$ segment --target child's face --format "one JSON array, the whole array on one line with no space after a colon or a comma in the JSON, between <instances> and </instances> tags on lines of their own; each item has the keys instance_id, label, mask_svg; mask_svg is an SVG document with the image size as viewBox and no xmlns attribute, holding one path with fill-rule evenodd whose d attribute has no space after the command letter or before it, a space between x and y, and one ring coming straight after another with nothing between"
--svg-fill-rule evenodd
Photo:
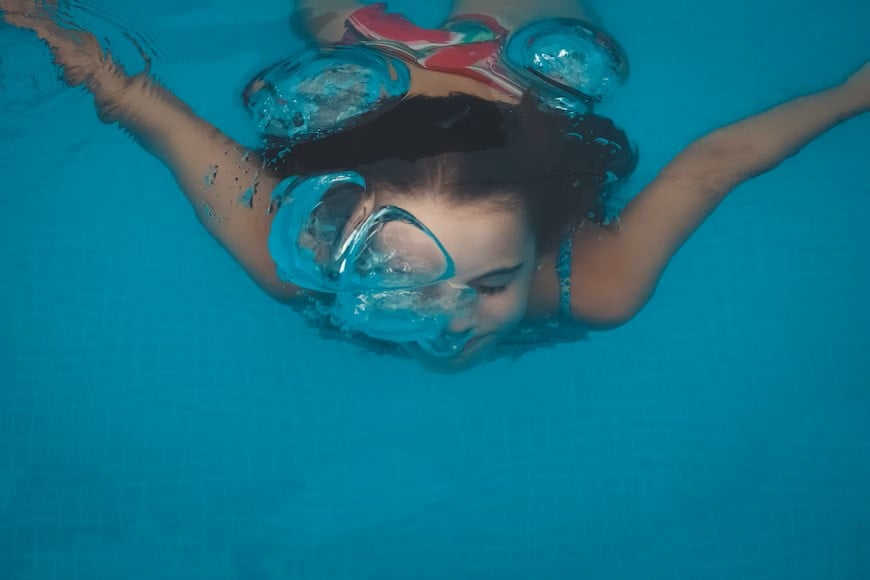
<instances>
[{"instance_id":1,"label":"child's face","mask_svg":"<svg viewBox=\"0 0 870 580\"><path fill-rule=\"evenodd\" d=\"M456 270L451 282L473 288L478 295L470 311L453 319L448 329L451 333L471 332L471 339L460 354L447 361L429 355L417 346L409 346L408 350L421 361L448 370L468 366L486 353L519 323L525 315L532 278L535 271L536 253L535 241L524 212L520 209L505 209L488 202L458 205L428 197L414 198L380 195L376 201L377 205L395 205L411 213L429 228L440 241L453 259Z\"/></svg>"}]
</instances>

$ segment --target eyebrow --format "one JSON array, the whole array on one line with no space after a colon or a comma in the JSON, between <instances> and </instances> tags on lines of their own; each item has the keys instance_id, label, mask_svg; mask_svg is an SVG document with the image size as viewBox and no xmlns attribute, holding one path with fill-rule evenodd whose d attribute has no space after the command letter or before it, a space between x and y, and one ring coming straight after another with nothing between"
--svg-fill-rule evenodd
<instances>
[{"instance_id":1,"label":"eyebrow","mask_svg":"<svg viewBox=\"0 0 870 580\"><path fill-rule=\"evenodd\" d=\"M514 274L524 266L522 262L516 265L508 267L502 268L488 272L475 278L474 281L478 281L487 278L502 275L507 275Z\"/></svg>"}]
</instances>

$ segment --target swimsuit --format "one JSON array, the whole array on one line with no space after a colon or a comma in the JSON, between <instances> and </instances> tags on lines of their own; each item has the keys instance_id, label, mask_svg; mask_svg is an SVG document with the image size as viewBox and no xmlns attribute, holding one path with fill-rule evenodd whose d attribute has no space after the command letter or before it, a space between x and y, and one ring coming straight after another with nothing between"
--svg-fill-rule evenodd
<instances>
[{"instance_id":1,"label":"swimsuit","mask_svg":"<svg viewBox=\"0 0 870 580\"><path fill-rule=\"evenodd\" d=\"M526 93L534 97L541 108L576 117L591 112L594 105L610 97L628 78L628 61L616 41L601 29L584 21L563 18L538 21L510 32L492 18L481 14L456 15L438 29L426 29L415 26L401 15L387 13L385 4L371 4L352 13L347 20L347 32L340 42L306 51L263 70L248 85L242 95L244 105L263 135L293 142L317 139L366 122L394 107L409 93L412 66L469 78L486 85L509 102L519 102Z\"/></svg>"},{"instance_id":2,"label":"swimsuit","mask_svg":"<svg viewBox=\"0 0 870 580\"><path fill-rule=\"evenodd\" d=\"M571 320L571 271L573 252L573 231L566 236L560 247L556 268L559 282L559 313L560 319L567 320Z\"/></svg>"}]
</instances>

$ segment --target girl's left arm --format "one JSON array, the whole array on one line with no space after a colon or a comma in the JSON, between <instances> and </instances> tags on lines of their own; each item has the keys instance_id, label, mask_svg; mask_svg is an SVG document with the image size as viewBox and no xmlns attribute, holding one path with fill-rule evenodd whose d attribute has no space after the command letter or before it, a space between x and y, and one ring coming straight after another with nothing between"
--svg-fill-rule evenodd
<instances>
[{"instance_id":1,"label":"girl's left arm","mask_svg":"<svg viewBox=\"0 0 870 580\"><path fill-rule=\"evenodd\" d=\"M870 62L841 85L792 100L766 111L715 131L691 144L664 168L657 177L626 206L617 223L610 226L581 228L576 235L572 279L572 312L577 319L604 328L618 326L631 318L648 302L665 267L673 255L730 191L745 181L772 169L815 138L838 124L870 109Z\"/></svg>"}]
</instances>

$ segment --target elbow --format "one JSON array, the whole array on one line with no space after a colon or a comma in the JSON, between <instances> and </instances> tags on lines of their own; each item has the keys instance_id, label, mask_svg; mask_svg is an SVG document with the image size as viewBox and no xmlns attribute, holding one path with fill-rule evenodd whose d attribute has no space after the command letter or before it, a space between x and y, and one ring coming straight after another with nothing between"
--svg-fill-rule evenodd
<instances>
[{"instance_id":1,"label":"elbow","mask_svg":"<svg viewBox=\"0 0 870 580\"><path fill-rule=\"evenodd\" d=\"M572 280L571 304L572 318L593 330L610 330L623 326L635 318L651 300L657 288L658 273L641 268L613 270L608 275L592 276L583 276Z\"/></svg>"},{"instance_id":2,"label":"elbow","mask_svg":"<svg viewBox=\"0 0 870 580\"><path fill-rule=\"evenodd\" d=\"M261 285L261 287L268 296L280 304L285 305L291 305L295 303L298 295L297 291L291 291L283 289L277 289L268 287Z\"/></svg>"},{"instance_id":3,"label":"elbow","mask_svg":"<svg viewBox=\"0 0 870 580\"><path fill-rule=\"evenodd\" d=\"M257 285L271 298L275 301L283 305L290 305L295 304L299 296L300 290L297 286L284 282L272 274L264 275L261 273L248 271L248 273Z\"/></svg>"},{"instance_id":4,"label":"elbow","mask_svg":"<svg viewBox=\"0 0 870 580\"><path fill-rule=\"evenodd\" d=\"M616 329L628 323L642 310L651 296L640 297L631 295L626 293L597 296L582 295L572 296L571 307L572 318L577 322L593 330L599 331Z\"/></svg>"},{"instance_id":5,"label":"elbow","mask_svg":"<svg viewBox=\"0 0 870 580\"><path fill-rule=\"evenodd\" d=\"M769 171L778 165L783 160L765 149L762 145L746 143L743 139L735 139L730 133L720 136L714 134L687 148L679 168L680 172L695 182L701 190L719 194L730 191L746 181Z\"/></svg>"},{"instance_id":6,"label":"elbow","mask_svg":"<svg viewBox=\"0 0 870 580\"><path fill-rule=\"evenodd\" d=\"M574 321L594 331L603 331L616 329L626 324L633 318L635 313L629 312L577 312L572 310L572 317Z\"/></svg>"}]
</instances>

